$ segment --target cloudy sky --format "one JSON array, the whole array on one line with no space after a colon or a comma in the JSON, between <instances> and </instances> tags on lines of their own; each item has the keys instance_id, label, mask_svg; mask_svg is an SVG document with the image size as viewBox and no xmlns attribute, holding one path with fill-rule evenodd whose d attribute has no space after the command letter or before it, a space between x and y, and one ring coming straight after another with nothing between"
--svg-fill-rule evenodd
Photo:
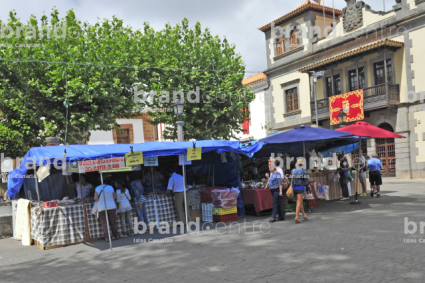
<instances>
[{"instance_id":1,"label":"cloudy sky","mask_svg":"<svg viewBox=\"0 0 425 283\"><path fill-rule=\"evenodd\" d=\"M258 28L276 19L298 7L305 0L156 0L152 1L142 0L119 0L41 0L26 1L20 0L1 0L0 18L5 21L8 16L8 12L14 9L21 20L27 20L33 13L40 19L44 10L48 16L54 5L59 11L60 15L64 15L67 10L73 8L78 18L84 21L88 20L91 23L95 23L97 18L110 18L115 15L124 20L124 23L140 29L147 20L155 29L160 29L168 22L176 24L186 17L192 25L199 21L203 27L209 27L214 35L226 36L229 41L235 43L247 66L247 75L252 75L256 72L260 72L266 69L266 59L264 35ZM387 10L396 4L394 0L363 0L375 10L383 10L383 2L385 1ZM342 9L347 3L343 0L334 0L335 8ZM332 6L332 0L324 0L325 6Z\"/></svg>"}]
</instances>

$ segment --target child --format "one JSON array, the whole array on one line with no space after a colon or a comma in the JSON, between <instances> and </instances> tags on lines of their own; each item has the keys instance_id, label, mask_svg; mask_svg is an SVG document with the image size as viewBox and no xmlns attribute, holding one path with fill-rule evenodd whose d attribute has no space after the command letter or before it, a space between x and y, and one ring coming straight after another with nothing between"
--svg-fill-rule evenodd
<instances>
[{"instance_id":1,"label":"child","mask_svg":"<svg viewBox=\"0 0 425 283\"><path fill-rule=\"evenodd\" d=\"M129 190L127 188L123 188L124 184L123 180L118 179L115 183L117 191L116 190L117 199L116 201L118 205L117 213L119 213L121 218L122 228L122 237L127 237L127 235L131 235L135 234L134 233L133 228L133 221L131 216L132 208L130 202L131 198ZM130 226L129 233L127 234L127 224L128 223ZM125 222L127 218L127 223Z\"/></svg>"}]
</instances>

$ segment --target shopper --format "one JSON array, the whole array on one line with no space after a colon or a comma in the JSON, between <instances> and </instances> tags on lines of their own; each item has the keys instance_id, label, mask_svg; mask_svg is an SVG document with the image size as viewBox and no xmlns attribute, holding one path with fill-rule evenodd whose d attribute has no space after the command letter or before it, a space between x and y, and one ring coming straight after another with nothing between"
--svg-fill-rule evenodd
<instances>
[{"instance_id":1,"label":"shopper","mask_svg":"<svg viewBox=\"0 0 425 283\"><path fill-rule=\"evenodd\" d=\"M365 173L366 169L366 163L365 158L363 155L363 154L362 150L359 150L359 161L360 165L359 174L359 179L362 186L362 194L359 195L362 196L367 196L366 183Z\"/></svg>"},{"instance_id":2,"label":"shopper","mask_svg":"<svg viewBox=\"0 0 425 283\"><path fill-rule=\"evenodd\" d=\"M117 211L120 215L122 227L122 231L121 236L123 237L127 237L127 235L134 235L133 226L133 221L131 216L132 212L132 208L130 203L131 197L128 189L123 187L124 185L124 181L120 179L115 181L116 192L117 198L116 203L117 201ZM127 234L127 224L129 224L129 229Z\"/></svg>"},{"instance_id":3,"label":"shopper","mask_svg":"<svg viewBox=\"0 0 425 283\"><path fill-rule=\"evenodd\" d=\"M307 189L309 185L307 172L304 168L304 162L301 158L297 162L297 168L293 169L291 175L293 191L296 198L296 208L295 223L298 224L302 222L299 219L299 213L302 212L304 221L308 221L308 218L304 210L303 201L304 193Z\"/></svg>"},{"instance_id":4,"label":"shopper","mask_svg":"<svg viewBox=\"0 0 425 283\"><path fill-rule=\"evenodd\" d=\"M147 229L149 229L149 219L148 219L146 207L147 203L146 199L143 195L144 191L142 184L139 180L135 180L135 178L134 173L131 173L127 175L127 179L130 189L130 193L132 197L134 200L136 211L138 215L138 220L144 222L146 225ZM144 229L140 226L139 227L139 231L140 230Z\"/></svg>"},{"instance_id":5,"label":"shopper","mask_svg":"<svg viewBox=\"0 0 425 283\"><path fill-rule=\"evenodd\" d=\"M275 168L279 174L280 174L283 179L284 175L282 168L280 166L280 162L277 160L274 161L275 167Z\"/></svg>"},{"instance_id":6,"label":"shopper","mask_svg":"<svg viewBox=\"0 0 425 283\"><path fill-rule=\"evenodd\" d=\"M340 185L342 192L343 198L340 200L344 201L349 199L348 184L347 185L348 168L348 164L344 156L345 155L340 154L338 157L339 161L339 166L338 170L340 175L340 180L339 178Z\"/></svg>"},{"instance_id":7,"label":"shopper","mask_svg":"<svg viewBox=\"0 0 425 283\"><path fill-rule=\"evenodd\" d=\"M97 201L97 207L99 214L105 237L105 241L109 242L109 236L107 223L105 210L107 211L109 223L111 228L112 234L115 239L120 239L117 231L116 214L116 203L115 205L116 194L113 187L109 185L104 183L103 188L102 185L96 187L95 192L94 200ZM106 206L104 205L106 201Z\"/></svg>"},{"instance_id":8,"label":"shopper","mask_svg":"<svg viewBox=\"0 0 425 283\"><path fill-rule=\"evenodd\" d=\"M367 163L367 167L369 171L369 179L371 187L371 197L373 197L375 193L378 198L380 197L380 187L382 184L382 178L381 173L382 165L381 161L377 158L377 154L373 153L371 158Z\"/></svg>"},{"instance_id":9,"label":"shopper","mask_svg":"<svg viewBox=\"0 0 425 283\"><path fill-rule=\"evenodd\" d=\"M270 174L269 181L266 188L269 188L272 195L273 201L273 205L272 214L269 222L276 222L276 214L279 213L279 220L282 221L284 220L285 213L282 206L283 186L283 178L281 174L277 171L276 164L274 159L270 159L268 163Z\"/></svg>"},{"instance_id":10,"label":"shopper","mask_svg":"<svg viewBox=\"0 0 425 283\"><path fill-rule=\"evenodd\" d=\"M81 199L84 198L88 197L91 193L91 191L93 187L91 184L87 183L86 184L87 177L86 179L86 175L82 174L78 177L80 178L80 182L72 183L70 181L70 176L66 176L66 178L68 185L73 187L76 189L77 193L77 198Z\"/></svg>"},{"instance_id":11,"label":"shopper","mask_svg":"<svg viewBox=\"0 0 425 283\"><path fill-rule=\"evenodd\" d=\"M169 173L170 177L167 189L166 195L171 194L173 191L174 195L174 200L175 206L177 210L179 221L186 223L185 216L185 207L184 192L185 188L183 176L180 176L182 175L176 173L176 169L172 168L170 170L169 168ZM186 203L187 219L190 220L190 212L189 208L188 203Z\"/></svg>"}]
</instances>

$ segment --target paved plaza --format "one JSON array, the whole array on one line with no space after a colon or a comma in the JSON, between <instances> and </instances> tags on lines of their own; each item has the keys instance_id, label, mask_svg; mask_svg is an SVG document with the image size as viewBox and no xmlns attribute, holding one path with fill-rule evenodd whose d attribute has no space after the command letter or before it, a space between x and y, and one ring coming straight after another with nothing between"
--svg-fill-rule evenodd
<instances>
[{"instance_id":1,"label":"paved plaza","mask_svg":"<svg viewBox=\"0 0 425 283\"><path fill-rule=\"evenodd\" d=\"M113 241L114 249L110 252L108 243L99 241L43 251L34 246L24 248L20 242L10 238L0 240L0 282L82 282L86 281L109 282L296 282L425 282L425 239L425 235L420 233L420 222L424 220L425 180L403 180L385 177L381 198L361 197L361 205L351 205L347 202L333 201L308 213L310 221L294 225L294 213L287 213L285 221L268 224L268 217L239 216L240 232L237 225L206 228L199 233L190 235L160 235L157 230L154 234L137 235ZM405 217L418 226L417 233L405 235ZM415 225L411 223L408 228L411 232ZM417 243L404 243L409 240Z\"/></svg>"}]
</instances>

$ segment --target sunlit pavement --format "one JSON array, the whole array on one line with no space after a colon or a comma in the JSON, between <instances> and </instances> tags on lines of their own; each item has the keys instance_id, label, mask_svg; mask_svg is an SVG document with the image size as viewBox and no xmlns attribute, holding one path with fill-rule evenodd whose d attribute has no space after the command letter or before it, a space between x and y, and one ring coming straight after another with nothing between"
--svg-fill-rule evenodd
<instances>
[{"instance_id":1,"label":"sunlit pavement","mask_svg":"<svg viewBox=\"0 0 425 283\"><path fill-rule=\"evenodd\" d=\"M137 235L113 241L114 248L110 252L108 243L99 241L43 251L34 246L22 247L21 242L11 239L0 239L0 282L73 282L86 281L109 282L305 282L423 282L425 273L425 239L425 235L420 233L420 221L424 221L425 180L403 180L385 177L381 198L360 197L361 205L352 205L347 201L332 201L308 213L309 221L294 225L294 213L287 213L286 220L268 224L268 217L238 217L239 225L203 225L203 231L189 235L160 235L157 230L154 234ZM405 216L418 227L417 233L405 235ZM411 223L408 229L412 232L415 225Z\"/></svg>"}]
</instances>

